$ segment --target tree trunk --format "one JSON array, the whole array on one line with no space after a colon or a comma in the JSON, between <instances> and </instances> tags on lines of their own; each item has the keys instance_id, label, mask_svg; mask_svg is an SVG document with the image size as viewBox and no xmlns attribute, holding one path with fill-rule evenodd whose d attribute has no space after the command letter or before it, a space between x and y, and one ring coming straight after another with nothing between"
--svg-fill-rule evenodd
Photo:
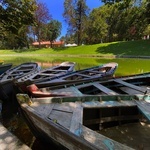
<instances>
[{"instance_id":1,"label":"tree trunk","mask_svg":"<svg viewBox=\"0 0 150 150\"><path fill-rule=\"evenodd\" d=\"M50 45L51 49L53 47L52 42L51 40L50 42L51 47Z\"/></svg>"}]
</instances>

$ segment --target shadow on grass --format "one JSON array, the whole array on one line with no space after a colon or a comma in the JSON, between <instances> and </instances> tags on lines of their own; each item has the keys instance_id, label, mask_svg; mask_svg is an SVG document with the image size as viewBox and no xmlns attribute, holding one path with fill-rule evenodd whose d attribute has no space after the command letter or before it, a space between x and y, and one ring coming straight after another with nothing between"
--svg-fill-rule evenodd
<instances>
[{"instance_id":1,"label":"shadow on grass","mask_svg":"<svg viewBox=\"0 0 150 150\"><path fill-rule=\"evenodd\" d=\"M44 48L32 48L28 49L17 49L13 50L17 53L28 52L30 52L37 51L42 49ZM69 48L67 47L59 47L57 48L51 48L55 51L63 51ZM46 49L45 47L44 49ZM48 49L48 48L47 47L47 49Z\"/></svg>"},{"instance_id":2,"label":"shadow on grass","mask_svg":"<svg viewBox=\"0 0 150 150\"><path fill-rule=\"evenodd\" d=\"M63 51L68 49L68 47L56 47L58 48L53 48L54 51Z\"/></svg>"},{"instance_id":3,"label":"shadow on grass","mask_svg":"<svg viewBox=\"0 0 150 150\"><path fill-rule=\"evenodd\" d=\"M114 42L109 44L105 46L102 46L98 47L96 51L97 53L106 54L110 53L116 55L149 55L150 46L148 45L150 44L150 40L142 40L138 41L134 41L120 42Z\"/></svg>"},{"instance_id":4,"label":"shadow on grass","mask_svg":"<svg viewBox=\"0 0 150 150\"><path fill-rule=\"evenodd\" d=\"M17 49L13 50L17 53L28 52L30 52L39 50L41 49L35 48L32 48L28 49Z\"/></svg>"}]
</instances>

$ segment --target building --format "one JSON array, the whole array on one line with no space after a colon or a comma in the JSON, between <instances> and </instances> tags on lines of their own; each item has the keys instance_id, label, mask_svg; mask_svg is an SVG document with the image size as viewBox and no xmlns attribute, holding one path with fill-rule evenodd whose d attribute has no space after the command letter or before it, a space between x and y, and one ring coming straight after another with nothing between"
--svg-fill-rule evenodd
<instances>
[{"instance_id":1,"label":"building","mask_svg":"<svg viewBox=\"0 0 150 150\"><path fill-rule=\"evenodd\" d=\"M56 48L57 47L63 47L64 45L64 41L55 41L52 43L52 47ZM51 45L50 41L41 41L40 44L42 48L50 48L51 46ZM39 47L39 42L34 42L33 41L32 46L37 47Z\"/></svg>"}]
</instances>

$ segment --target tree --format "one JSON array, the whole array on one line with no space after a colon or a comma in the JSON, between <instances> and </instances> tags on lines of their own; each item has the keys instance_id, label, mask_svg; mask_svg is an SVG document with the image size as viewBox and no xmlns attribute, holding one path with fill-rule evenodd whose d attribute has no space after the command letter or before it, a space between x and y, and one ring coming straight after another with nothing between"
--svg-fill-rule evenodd
<instances>
[{"instance_id":1,"label":"tree","mask_svg":"<svg viewBox=\"0 0 150 150\"><path fill-rule=\"evenodd\" d=\"M126 7L119 7L118 9L120 13L120 19L118 21L117 28L116 26L116 31L122 31L118 33L120 35L120 39L123 40L123 38L126 39L130 40L133 39L141 39L143 31L144 31L147 25L145 17L143 14L145 9L145 4L139 0L130 0L130 4L129 2L128 5L124 5L123 3L119 4L124 6Z\"/></svg>"},{"instance_id":2,"label":"tree","mask_svg":"<svg viewBox=\"0 0 150 150\"><path fill-rule=\"evenodd\" d=\"M126 8L130 7L130 4L134 4L134 6L139 6L144 3L144 6L145 10L142 15L144 15L144 16L147 20L148 23L150 23L150 1L148 0L100 0L106 4L111 4L120 3L121 8Z\"/></svg>"},{"instance_id":3,"label":"tree","mask_svg":"<svg viewBox=\"0 0 150 150\"><path fill-rule=\"evenodd\" d=\"M10 31L15 34L17 33L19 28L23 26L21 25L30 25L34 23L34 11L36 7L35 5L35 1L33 0L1 0L0 11L1 9L0 18L1 22L3 26L5 29Z\"/></svg>"},{"instance_id":4,"label":"tree","mask_svg":"<svg viewBox=\"0 0 150 150\"><path fill-rule=\"evenodd\" d=\"M143 35L150 35L150 23L146 28L143 33L145 34Z\"/></svg>"},{"instance_id":5,"label":"tree","mask_svg":"<svg viewBox=\"0 0 150 150\"><path fill-rule=\"evenodd\" d=\"M107 14L105 13L109 11L106 11L107 7L108 6L104 6L93 10L90 14L88 21L86 24L87 25L86 27L86 31L85 29L86 36L85 40L87 44L94 44L99 43L106 39L107 34L108 30L107 31L108 27L108 24L106 22Z\"/></svg>"},{"instance_id":6,"label":"tree","mask_svg":"<svg viewBox=\"0 0 150 150\"><path fill-rule=\"evenodd\" d=\"M55 20L50 21L47 25L47 33L46 31L47 38L50 42L51 43L51 47L52 47L52 43L56 40L61 33L62 25L59 21Z\"/></svg>"},{"instance_id":7,"label":"tree","mask_svg":"<svg viewBox=\"0 0 150 150\"><path fill-rule=\"evenodd\" d=\"M36 7L35 2L34 0L1 0L0 3L0 12L1 10L0 17L1 22L0 25L0 30L1 40L4 45L10 45L9 49L10 48L15 47L23 47L27 45L23 41L22 45L20 42L22 38L21 34L20 34L23 28L25 28L29 25L35 24L34 23L34 14L33 16ZM12 47L9 43L10 41L10 37L14 37L12 36L16 37L16 41L14 43L13 41ZM15 39L11 40L14 41ZM7 42L8 39L8 44Z\"/></svg>"},{"instance_id":8,"label":"tree","mask_svg":"<svg viewBox=\"0 0 150 150\"><path fill-rule=\"evenodd\" d=\"M145 10L145 6L143 2L141 3L138 1L131 0L127 1L131 3L126 3L124 4L123 2L119 3L120 2L109 5L104 5L98 8L93 10L90 14L88 20L86 24L86 31L85 29L86 36L85 40L87 44L99 43L102 41L106 42L109 41L109 42L118 40L120 41L124 40L141 39L143 32L147 26L147 23L145 17L143 14Z\"/></svg>"},{"instance_id":9,"label":"tree","mask_svg":"<svg viewBox=\"0 0 150 150\"><path fill-rule=\"evenodd\" d=\"M41 36L42 31L41 31L44 26L47 22L47 21L52 19L52 16L51 16L47 7L46 4L39 2L37 2L37 8L35 12L35 20L36 24L33 28L34 33L37 37L38 38L39 46L40 47L41 38L42 34Z\"/></svg>"},{"instance_id":10,"label":"tree","mask_svg":"<svg viewBox=\"0 0 150 150\"><path fill-rule=\"evenodd\" d=\"M64 5L64 11L63 15L65 19L68 24L69 28L68 27L68 32L72 33L70 34L75 34L77 37L77 44L80 45L82 40L82 32L83 32L86 19L87 19L88 11L89 10L85 2L85 0L65 0Z\"/></svg>"},{"instance_id":11,"label":"tree","mask_svg":"<svg viewBox=\"0 0 150 150\"><path fill-rule=\"evenodd\" d=\"M66 42L66 40L65 36L61 36L59 40L62 42Z\"/></svg>"},{"instance_id":12,"label":"tree","mask_svg":"<svg viewBox=\"0 0 150 150\"><path fill-rule=\"evenodd\" d=\"M150 24L150 1L148 0L146 0L146 8L145 15L149 24Z\"/></svg>"}]
</instances>

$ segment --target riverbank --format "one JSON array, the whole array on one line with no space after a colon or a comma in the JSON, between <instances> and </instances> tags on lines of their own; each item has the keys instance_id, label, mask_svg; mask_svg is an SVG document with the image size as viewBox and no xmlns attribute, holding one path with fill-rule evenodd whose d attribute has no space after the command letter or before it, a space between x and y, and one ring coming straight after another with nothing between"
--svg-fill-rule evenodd
<instances>
[{"instance_id":1,"label":"riverbank","mask_svg":"<svg viewBox=\"0 0 150 150\"><path fill-rule=\"evenodd\" d=\"M97 58L95 57L100 58L137 58L146 59L150 59L150 54L149 56L145 56L133 55L135 56L131 55L110 55L112 56L106 55L78 55L80 54L76 55L64 54L48 54L50 55L46 54L34 54L34 56L45 56L58 57L62 56L63 57L82 57L80 58L85 57L93 57ZM13 57L18 57L16 56L21 57L33 57L33 54L22 54L24 55L20 54L2 54L4 55L0 55L0 57L10 57L8 56Z\"/></svg>"}]
</instances>

